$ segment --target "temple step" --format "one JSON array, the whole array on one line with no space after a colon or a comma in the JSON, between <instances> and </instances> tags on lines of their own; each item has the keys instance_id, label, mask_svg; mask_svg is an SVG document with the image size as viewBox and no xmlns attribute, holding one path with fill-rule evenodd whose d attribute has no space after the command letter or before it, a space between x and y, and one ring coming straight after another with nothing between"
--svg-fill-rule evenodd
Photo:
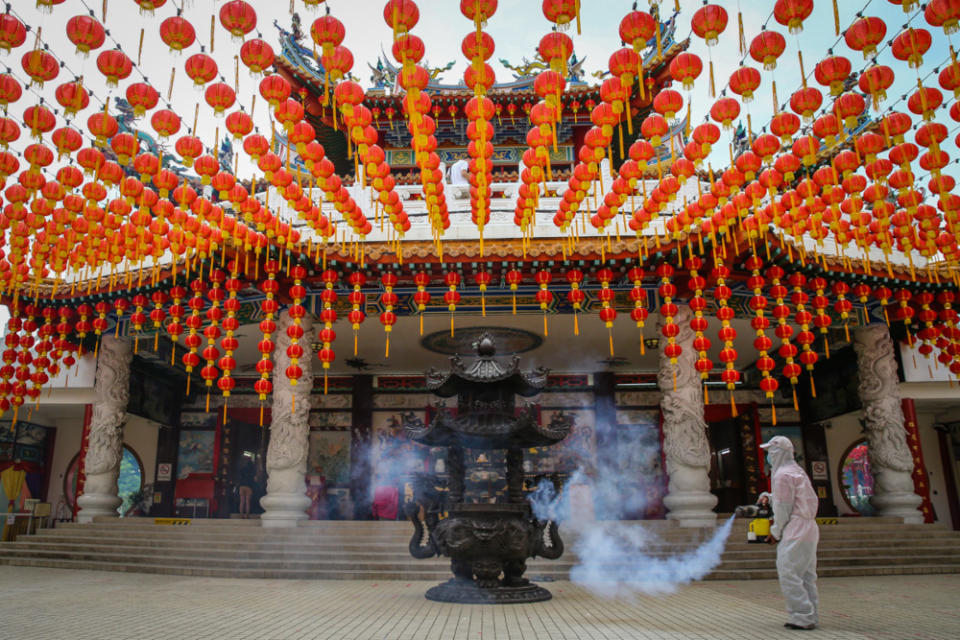
<instances>
[{"instance_id":1,"label":"temple step","mask_svg":"<svg viewBox=\"0 0 960 640\"><path fill-rule=\"evenodd\" d=\"M158 524L148 518L98 521L90 524L64 523L0 546L0 564L223 577L435 581L449 578L449 562L445 559L414 560L406 550L413 529L409 522L314 521L289 529L264 529L258 520L192 520L185 526ZM905 525L893 519L840 519L836 525L822 525L817 567L821 576L859 576L897 574L960 573L960 534L937 525ZM774 546L746 543L747 520L737 520L719 565L706 579L728 580L776 578ZM653 558L665 558L694 548L713 534L715 528L683 529L668 521L593 522L589 527L627 533L641 526L652 540L643 553ZM580 562L575 552L577 536L560 528L568 551L557 561L539 559L528 562L528 577L541 580L568 580L570 570Z\"/></svg>"}]
</instances>

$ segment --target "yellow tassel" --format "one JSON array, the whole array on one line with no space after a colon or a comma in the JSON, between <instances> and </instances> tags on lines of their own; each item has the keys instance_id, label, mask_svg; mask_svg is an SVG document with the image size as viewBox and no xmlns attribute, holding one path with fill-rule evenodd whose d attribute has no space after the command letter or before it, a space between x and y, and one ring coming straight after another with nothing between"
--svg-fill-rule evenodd
<instances>
[{"instance_id":1,"label":"yellow tassel","mask_svg":"<svg viewBox=\"0 0 960 640\"><path fill-rule=\"evenodd\" d=\"M211 15L210 41L210 53L212 54L214 51L214 37L216 20L214 15Z\"/></svg>"},{"instance_id":2,"label":"yellow tassel","mask_svg":"<svg viewBox=\"0 0 960 640\"><path fill-rule=\"evenodd\" d=\"M742 12L738 11L738 20L739 42L739 52L741 57L746 56L748 51L745 36L743 21Z\"/></svg>"},{"instance_id":3,"label":"yellow tassel","mask_svg":"<svg viewBox=\"0 0 960 640\"><path fill-rule=\"evenodd\" d=\"M139 38L139 42L137 62L138 66L141 64L144 38L145 33L145 29L141 28L141 33Z\"/></svg>"},{"instance_id":4,"label":"yellow tassel","mask_svg":"<svg viewBox=\"0 0 960 640\"><path fill-rule=\"evenodd\" d=\"M545 337L548 336L548 322L546 313L544 313L543 318L543 333Z\"/></svg>"},{"instance_id":5,"label":"yellow tassel","mask_svg":"<svg viewBox=\"0 0 960 640\"><path fill-rule=\"evenodd\" d=\"M772 82L773 109L776 116L779 112L779 104L776 85L776 81L774 79Z\"/></svg>"},{"instance_id":6,"label":"yellow tassel","mask_svg":"<svg viewBox=\"0 0 960 640\"><path fill-rule=\"evenodd\" d=\"M703 390L704 402L705 406L710 404L709 397L708 389L706 385L706 380L704 383Z\"/></svg>"},{"instance_id":7,"label":"yellow tassel","mask_svg":"<svg viewBox=\"0 0 960 640\"><path fill-rule=\"evenodd\" d=\"M817 397L815 384L813 376L811 371L809 378L810 376L811 397L816 398Z\"/></svg>"},{"instance_id":8,"label":"yellow tassel","mask_svg":"<svg viewBox=\"0 0 960 640\"><path fill-rule=\"evenodd\" d=\"M835 29L835 35L838 36L840 35L840 24L838 3L837 0L833 0L833 10Z\"/></svg>"},{"instance_id":9,"label":"yellow tassel","mask_svg":"<svg viewBox=\"0 0 960 640\"><path fill-rule=\"evenodd\" d=\"M773 400L771 400L772 420L772 425L775 426L777 425L777 421L776 408L773 402Z\"/></svg>"},{"instance_id":10,"label":"yellow tassel","mask_svg":"<svg viewBox=\"0 0 960 640\"><path fill-rule=\"evenodd\" d=\"M714 76L714 68L712 60L710 60L709 65L709 77L710 85L709 83L710 92L710 96L714 98L716 97L715 81Z\"/></svg>"},{"instance_id":11,"label":"yellow tassel","mask_svg":"<svg viewBox=\"0 0 960 640\"><path fill-rule=\"evenodd\" d=\"M801 50L798 50L798 58L800 69L802 81L802 85L805 90L807 87L807 81L805 71L803 58Z\"/></svg>"},{"instance_id":12,"label":"yellow tassel","mask_svg":"<svg viewBox=\"0 0 960 640\"><path fill-rule=\"evenodd\" d=\"M735 402L733 390L730 390L729 395L730 397L731 415L736 418L739 414L738 413L737 406Z\"/></svg>"},{"instance_id":13,"label":"yellow tassel","mask_svg":"<svg viewBox=\"0 0 960 640\"><path fill-rule=\"evenodd\" d=\"M608 337L610 356L614 358L614 348L613 343L612 330L611 329L608 333Z\"/></svg>"},{"instance_id":14,"label":"yellow tassel","mask_svg":"<svg viewBox=\"0 0 960 640\"><path fill-rule=\"evenodd\" d=\"M576 311L574 311L574 334L575 336L579 336L579 328L578 315Z\"/></svg>"},{"instance_id":15,"label":"yellow tassel","mask_svg":"<svg viewBox=\"0 0 960 640\"><path fill-rule=\"evenodd\" d=\"M798 401L797 397L796 386L792 384L792 394L794 410L799 411Z\"/></svg>"}]
</instances>

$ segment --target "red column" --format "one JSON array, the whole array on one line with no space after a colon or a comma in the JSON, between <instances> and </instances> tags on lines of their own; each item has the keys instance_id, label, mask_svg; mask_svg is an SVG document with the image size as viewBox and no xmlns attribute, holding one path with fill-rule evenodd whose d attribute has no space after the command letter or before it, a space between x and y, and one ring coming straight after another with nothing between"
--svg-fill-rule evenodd
<instances>
[{"instance_id":1,"label":"red column","mask_svg":"<svg viewBox=\"0 0 960 640\"><path fill-rule=\"evenodd\" d=\"M84 411L84 419L80 451L77 474L77 484L75 494L75 498L72 510L72 515L75 520L78 512L78 499L83 492L85 481L85 459L89 444L89 438L90 426L92 415L92 404L86 404Z\"/></svg>"},{"instance_id":2,"label":"red column","mask_svg":"<svg viewBox=\"0 0 960 640\"><path fill-rule=\"evenodd\" d=\"M914 466L912 474L916 492L922 499L921 508L925 523L934 523L934 514L930 497L930 490L927 472L923 458L921 444L918 431L918 427L914 399L905 398L901 400L904 417L907 443L913 458Z\"/></svg>"}]
</instances>

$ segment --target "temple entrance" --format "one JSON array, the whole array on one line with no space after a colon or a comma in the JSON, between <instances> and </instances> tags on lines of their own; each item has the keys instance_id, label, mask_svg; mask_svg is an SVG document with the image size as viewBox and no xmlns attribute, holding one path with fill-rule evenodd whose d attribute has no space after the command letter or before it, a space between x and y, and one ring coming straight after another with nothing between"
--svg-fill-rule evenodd
<instances>
[{"instance_id":1,"label":"temple entrance","mask_svg":"<svg viewBox=\"0 0 960 640\"><path fill-rule=\"evenodd\" d=\"M222 427L218 468L220 501L218 500L218 517L228 518L240 515L240 495L247 491L240 487L248 487L252 492L249 511L251 515L261 514L263 510L260 505L260 499L266 492L266 454L270 436L270 430L259 425L259 410L239 410L228 410L227 420ZM269 415L265 415L265 421L269 419Z\"/></svg>"},{"instance_id":2,"label":"temple entrance","mask_svg":"<svg viewBox=\"0 0 960 640\"><path fill-rule=\"evenodd\" d=\"M755 407L738 405L738 416L733 416L728 406L708 405L705 414L711 451L710 478L711 491L719 499L715 510L719 513L732 513L737 506L755 503L760 491L766 489L761 473L762 466L758 457Z\"/></svg>"}]
</instances>

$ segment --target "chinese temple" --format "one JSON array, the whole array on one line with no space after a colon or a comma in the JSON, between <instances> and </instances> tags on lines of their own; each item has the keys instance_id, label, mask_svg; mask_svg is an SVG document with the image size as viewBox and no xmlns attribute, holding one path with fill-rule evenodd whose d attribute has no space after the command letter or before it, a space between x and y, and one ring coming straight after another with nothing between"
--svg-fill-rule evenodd
<instances>
[{"instance_id":1,"label":"chinese temple","mask_svg":"<svg viewBox=\"0 0 960 640\"><path fill-rule=\"evenodd\" d=\"M55 0L41 0L43 29L28 29L33 10L13 8L0 16L0 43L13 70L0 75L2 216L0 292L8 314L0 375L0 470L20 475L3 496L18 513L31 499L51 504L57 518L85 522L111 517L259 519L264 528L298 527L304 520L399 520L424 486L448 493L450 476L444 445L415 443L403 424L441 422L457 404L437 408L424 370L466 353L486 333L499 349L552 371L530 400L533 432L569 415L570 435L554 446L525 445L520 484L525 494L546 478L561 486L576 472L621 478L619 498L593 496L590 518L620 520L667 519L682 527L707 527L769 488L759 443L774 435L789 436L812 479L825 516L879 516L959 527L960 329L957 325L959 197L954 194L960 64L948 39L960 18L954 2L894 3L873 17L820 7L832 47L800 49L813 30L812 1L782 0L759 29L727 1L682 9L666 0L619 13L601 32L609 49L601 61L579 53L586 2L545 0L526 58L497 61L493 16L514 10L489 0L459 2L460 51L434 51L417 25L428 3L390 0L364 24L342 19L334 2L298 0L290 14L241 0L219 3L207 40L208 10L140 0L116 12L149 12L137 51L108 13L76 16ZM486 471L504 452L465 449L476 472L462 480L478 504L504 498L517 487ZM148 47L169 49L173 76L147 81ZM108 88L94 91L71 67L74 48L92 53L87 70ZM353 29L377 46L362 59L342 43Z\"/></svg>"}]
</instances>

